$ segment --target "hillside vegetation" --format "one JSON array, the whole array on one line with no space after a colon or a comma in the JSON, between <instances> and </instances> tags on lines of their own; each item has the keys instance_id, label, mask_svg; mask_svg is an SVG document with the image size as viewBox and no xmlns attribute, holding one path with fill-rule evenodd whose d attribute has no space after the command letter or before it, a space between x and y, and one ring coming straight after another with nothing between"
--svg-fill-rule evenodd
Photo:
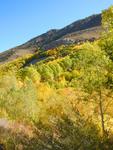
<instances>
[{"instance_id":1,"label":"hillside vegetation","mask_svg":"<svg viewBox=\"0 0 113 150\"><path fill-rule=\"evenodd\" d=\"M103 11L102 16L102 28L101 38L92 42L85 42L82 44L63 45L46 51L40 49L34 54L27 55L13 61L0 66L0 139L0 146L7 150L113 150L113 19L113 5L107 10Z\"/></svg>"}]
</instances>

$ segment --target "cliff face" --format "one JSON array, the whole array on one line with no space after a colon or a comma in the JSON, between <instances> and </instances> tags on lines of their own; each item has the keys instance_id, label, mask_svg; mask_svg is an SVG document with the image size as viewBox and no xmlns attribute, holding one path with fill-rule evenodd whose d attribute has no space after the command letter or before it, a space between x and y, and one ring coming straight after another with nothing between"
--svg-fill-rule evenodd
<instances>
[{"instance_id":1,"label":"cliff face","mask_svg":"<svg viewBox=\"0 0 113 150\"><path fill-rule=\"evenodd\" d=\"M56 29L51 30L43 34L32 39L24 44L9 50L4 52L0 54L0 63L2 63L7 62L22 56L26 54L35 53L37 49L37 47L39 47L45 50L50 49L63 44L69 44L83 42L87 40L92 41L99 38L100 37L100 33L102 29L101 26L101 14L97 14L99 15L93 15L84 19L76 21L73 23L63 28L58 30Z\"/></svg>"}]
</instances>

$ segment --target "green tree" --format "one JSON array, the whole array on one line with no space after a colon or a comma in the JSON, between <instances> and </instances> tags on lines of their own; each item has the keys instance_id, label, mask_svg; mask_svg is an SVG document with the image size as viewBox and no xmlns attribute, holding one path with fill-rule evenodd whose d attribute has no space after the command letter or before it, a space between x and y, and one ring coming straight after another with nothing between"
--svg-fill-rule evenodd
<instances>
[{"instance_id":1,"label":"green tree","mask_svg":"<svg viewBox=\"0 0 113 150\"><path fill-rule=\"evenodd\" d=\"M53 71L54 77L55 79L59 77L63 72L63 70L61 66L57 63L53 64L51 64L53 63L49 64L49 66Z\"/></svg>"},{"instance_id":2,"label":"green tree","mask_svg":"<svg viewBox=\"0 0 113 150\"><path fill-rule=\"evenodd\" d=\"M95 91L98 93L99 97L98 99L97 97L97 102L99 105L100 114L101 120L101 124L103 135L105 134L104 117L103 106L103 102L102 91L106 88L107 88L108 75L109 71L109 66L111 61L109 59L105 54L103 51L102 52L98 46L90 45L92 44L88 44L90 43L84 45L83 49L77 52L74 57L75 63L76 64L75 68L80 72L78 76L76 76L73 82L73 84L74 84L83 90L83 89L90 94L91 94Z\"/></svg>"},{"instance_id":3,"label":"green tree","mask_svg":"<svg viewBox=\"0 0 113 150\"><path fill-rule=\"evenodd\" d=\"M113 31L113 6L109 7L106 11L105 9L102 13L102 26L106 34L107 32L107 34Z\"/></svg>"},{"instance_id":4,"label":"green tree","mask_svg":"<svg viewBox=\"0 0 113 150\"><path fill-rule=\"evenodd\" d=\"M25 79L29 78L30 79L34 82L39 82L41 77L40 78L40 74L38 72L35 68L31 66L32 67L27 67L23 69L20 71L21 77L21 78Z\"/></svg>"},{"instance_id":5,"label":"green tree","mask_svg":"<svg viewBox=\"0 0 113 150\"><path fill-rule=\"evenodd\" d=\"M45 65L38 66L37 69L41 76L42 81L47 81L55 79L54 78L53 70L50 68L48 64L43 64Z\"/></svg>"},{"instance_id":6,"label":"green tree","mask_svg":"<svg viewBox=\"0 0 113 150\"><path fill-rule=\"evenodd\" d=\"M106 52L109 57L113 60L113 6L110 7L110 8L104 11L103 10L102 17L102 26L104 30L103 33L102 37L99 44L100 44L100 45L103 51L104 50Z\"/></svg>"},{"instance_id":7,"label":"green tree","mask_svg":"<svg viewBox=\"0 0 113 150\"><path fill-rule=\"evenodd\" d=\"M72 68L72 59L70 59L70 56L65 57L60 63L59 61L59 63L65 72L66 71L68 70L69 72Z\"/></svg>"}]
</instances>

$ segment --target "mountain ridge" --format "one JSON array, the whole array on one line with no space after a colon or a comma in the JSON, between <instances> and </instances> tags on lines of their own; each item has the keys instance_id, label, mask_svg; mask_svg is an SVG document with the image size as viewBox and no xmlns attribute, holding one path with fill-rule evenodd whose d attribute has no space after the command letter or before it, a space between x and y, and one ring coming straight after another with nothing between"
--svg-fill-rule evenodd
<instances>
[{"instance_id":1,"label":"mountain ridge","mask_svg":"<svg viewBox=\"0 0 113 150\"><path fill-rule=\"evenodd\" d=\"M23 56L27 54L32 54L36 52L38 48L41 48L42 50L46 50L54 48L63 44L65 45L70 44L76 43L80 43L88 40L89 41L94 41L94 40L99 38L100 37L100 33L102 29L101 26L101 14L96 14L98 15L93 15L80 20L76 21L65 27L60 29L54 29L47 31L47 32L36 37L19 46L15 47L4 52L0 53L0 63L3 63L11 61L15 59Z\"/></svg>"}]
</instances>

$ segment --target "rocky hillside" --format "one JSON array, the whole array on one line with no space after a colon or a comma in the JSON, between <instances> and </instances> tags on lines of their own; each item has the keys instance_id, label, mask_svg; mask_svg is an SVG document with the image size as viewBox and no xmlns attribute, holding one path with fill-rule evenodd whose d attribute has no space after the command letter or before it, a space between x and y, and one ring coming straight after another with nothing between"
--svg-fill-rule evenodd
<instances>
[{"instance_id":1,"label":"rocky hillside","mask_svg":"<svg viewBox=\"0 0 113 150\"><path fill-rule=\"evenodd\" d=\"M94 40L99 38L100 37L101 27L101 14L97 14L99 15L93 15L84 19L76 21L73 23L61 29L57 30L58 29L53 29L43 34L32 39L24 44L14 48L6 51L0 54L0 63L4 63L12 60L25 55L28 54L35 53L37 50L37 48L40 48L44 50L47 50L63 44L65 45L66 44L80 43L88 40L90 41L94 41Z\"/></svg>"}]
</instances>

